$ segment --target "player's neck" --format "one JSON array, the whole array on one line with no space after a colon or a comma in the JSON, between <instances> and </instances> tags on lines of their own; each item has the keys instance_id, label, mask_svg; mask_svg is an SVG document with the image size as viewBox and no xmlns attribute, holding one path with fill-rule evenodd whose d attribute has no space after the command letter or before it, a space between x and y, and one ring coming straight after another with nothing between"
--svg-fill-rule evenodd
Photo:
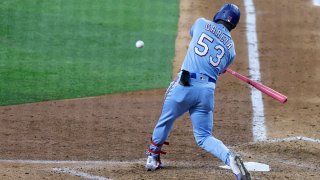
<instances>
[{"instance_id":1,"label":"player's neck","mask_svg":"<svg viewBox=\"0 0 320 180\"><path fill-rule=\"evenodd\" d=\"M219 20L219 21L216 22L216 23L224 25L231 33L232 28L233 29L230 24L224 21Z\"/></svg>"}]
</instances>

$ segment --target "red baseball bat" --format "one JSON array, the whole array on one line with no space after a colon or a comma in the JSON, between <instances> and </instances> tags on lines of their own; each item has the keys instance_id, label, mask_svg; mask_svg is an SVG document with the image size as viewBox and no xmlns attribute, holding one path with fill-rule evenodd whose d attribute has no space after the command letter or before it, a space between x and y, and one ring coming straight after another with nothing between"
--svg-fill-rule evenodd
<instances>
[{"instance_id":1,"label":"red baseball bat","mask_svg":"<svg viewBox=\"0 0 320 180\"><path fill-rule=\"evenodd\" d=\"M284 95L262 84L254 81L228 68L227 67L226 71L234 76L247 83L264 93L269 96L270 96L275 99L282 103L285 103L287 101L287 97Z\"/></svg>"}]
</instances>

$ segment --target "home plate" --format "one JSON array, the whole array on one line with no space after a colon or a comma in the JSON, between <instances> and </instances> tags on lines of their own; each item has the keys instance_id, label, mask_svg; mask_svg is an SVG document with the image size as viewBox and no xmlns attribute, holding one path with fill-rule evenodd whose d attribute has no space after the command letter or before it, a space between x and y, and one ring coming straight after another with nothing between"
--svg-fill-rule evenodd
<instances>
[{"instance_id":1,"label":"home plate","mask_svg":"<svg viewBox=\"0 0 320 180\"><path fill-rule=\"evenodd\" d=\"M266 172L270 171L270 167L269 165L256 162L244 162L244 164L247 170L250 171L261 171ZM228 169L230 169L230 167L226 165L222 166L218 166L221 168Z\"/></svg>"}]
</instances>

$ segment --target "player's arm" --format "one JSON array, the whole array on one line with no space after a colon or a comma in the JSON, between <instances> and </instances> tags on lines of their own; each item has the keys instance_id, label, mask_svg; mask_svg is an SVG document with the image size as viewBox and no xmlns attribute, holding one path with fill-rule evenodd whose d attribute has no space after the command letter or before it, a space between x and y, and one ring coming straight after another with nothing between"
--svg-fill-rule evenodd
<instances>
[{"instance_id":1,"label":"player's arm","mask_svg":"<svg viewBox=\"0 0 320 180\"><path fill-rule=\"evenodd\" d=\"M230 55L229 60L226 64L225 68L224 69L221 74L224 74L225 73L227 68L231 65L234 60L235 56L235 51L233 55Z\"/></svg>"},{"instance_id":2,"label":"player's arm","mask_svg":"<svg viewBox=\"0 0 320 180\"><path fill-rule=\"evenodd\" d=\"M231 65L234 60L235 56L232 56L230 59L229 63L228 61L225 69L225 70Z\"/></svg>"}]
</instances>

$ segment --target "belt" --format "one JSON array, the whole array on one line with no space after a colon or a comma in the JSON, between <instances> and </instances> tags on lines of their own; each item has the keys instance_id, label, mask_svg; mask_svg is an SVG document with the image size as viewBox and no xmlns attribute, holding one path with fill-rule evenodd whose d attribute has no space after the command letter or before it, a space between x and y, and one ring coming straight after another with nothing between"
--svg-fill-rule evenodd
<instances>
[{"instance_id":1,"label":"belt","mask_svg":"<svg viewBox=\"0 0 320 180\"><path fill-rule=\"evenodd\" d=\"M190 78L197 79L197 76L200 80L204 80L202 79L204 75L206 78L203 79L207 79L209 83L210 82L216 83L216 80L210 77L205 74L193 73L190 72Z\"/></svg>"}]
</instances>

